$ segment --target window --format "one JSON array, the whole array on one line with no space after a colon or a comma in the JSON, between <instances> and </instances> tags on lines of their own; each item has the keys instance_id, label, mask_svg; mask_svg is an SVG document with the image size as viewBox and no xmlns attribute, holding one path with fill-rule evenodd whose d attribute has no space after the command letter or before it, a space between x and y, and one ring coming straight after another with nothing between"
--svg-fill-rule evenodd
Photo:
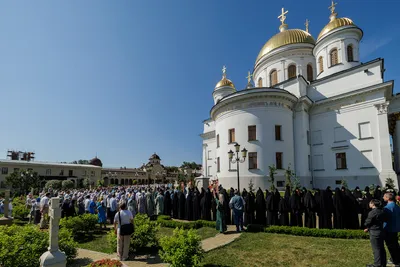
<instances>
[{"instance_id":1,"label":"window","mask_svg":"<svg viewBox=\"0 0 400 267\"><path fill-rule=\"evenodd\" d=\"M352 45L348 45L347 48L347 61L349 62L353 62L354 60L353 51L353 47Z\"/></svg>"},{"instance_id":2,"label":"window","mask_svg":"<svg viewBox=\"0 0 400 267\"><path fill-rule=\"evenodd\" d=\"M333 66L338 64L339 63L338 60L338 50L335 48L331 50L330 55L330 65Z\"/></svg>"},{"instance_id":3,"label":"window","mask_svg":"<svg viewBox=\"0 0 400 267\"><path fill-rule=\"evenodd\" d=\"M312 144L315 145L319 145L323 144L322 139L322 131L320 130L316 130L318 131L313 131L312 136Z\"/></svg>"},{"instance_id":4,"label":"window","mask_svg":"<svg viewBox=\"0 0 400 267\"><path fill-rule=\"evenodd\" d=\"M320 170L324 170L324 168L323 155L319 154L321 155L314 155L313 159L313 163L314 169L315 171Z\"/></svg>"},{"instance_id":5,"label":"window","mask_svg":"<svg viewBox=\"0 0 400 267\"><path fill-rule=\"evenodd\" d=\"M288 79L290 79L296 77L296 65L290 65L288 68Z\"/></svg>"},{"instance_id":6,"label":"window","mask_svg":"<svg viewBox=\"0 0 400 267\"><path fill-rule=\"evenodd\" d=\"M211 155L212 151L210 150L208 150L208 160L211 160L212 159Z\"/></svg>"},{"instance_id":7,"label":"window","mask_svg":"<svg viewBox=\"0 0 400 267\"><path fill-rule=\"evenodd\" d=\"M207 172L208 177L209 177L213 176L211 174L211 166L208 166L208 174Z\"/></svg>"},{"instance_id":8,"label":"window","mask_svg":"<svg viewBox=\"0 0 400 267\"><path fill-rule=\"evenodd\" d=\"M257 166L257 152L250 152L248 153L249 165L249 169L255 169L259 168Z\"/></svg>"},{"instance_id":9,"label":"window","mask_svg":"<svg viewBox=\"0 0 400 267\"><path fill-rule=\"evenodd\" d=\"M72 177L73 175L73 170L69 170L69 177Z\"/></svg>"},{"instance_id":10,"label":"window","mask_svg":"<svg viewBox=\"0 0 400 267\"><path fill-rule=\"evenodd\" d=\"M342 126L338 127L335 127L334 130L334 142L342 142L347 140L346 131L344 127Z\"/></svg>"},{"instance_id":11,"label":"window","mask_svg":"<svg viewBox=\"0 0 400 267\"><path fill-rule=\"evenodd\" d=\"M258 84L257 82L258 87L263 87L262 84L263 86L263 82L261 76L258 80Z\"/></svg>"},{"instance_id":12,"label":"window","mask_svg":"<svg viewBox=\"0 0 400 267\"><path fill-rule=\"evenodd\" d=\"M235 142L235 129L229 129L228 136L229 134L229 143L231 143Z\"/></svg>"},{"instance_id":13,"label":"window","mask_svg":"<svg viewBox=\"0 0 400 267\"><path fill-rule=\"evenodd\" d=\"M370 122L362 122L364 123L359 123L359 138L362 139L371 138L371 131Z\"/></svg>"},{"instance_id":14,"label":"window","mask_svg":"<svg viewBox=\"0 0 400 267\"><path fill-rule=\"evenodd\" d=\"M308 64L307 67L307 79L308 81L312 81L313 79L313 68L311 64Z\"/></svg>"},{"instance_id":15,"label":"window","mask_svg":"<svg viewBox=\"0 0 400 267\"><path fill-rule=\"evenodd\" d=\"M2 173L3 175L7 175L8 173L8 167L2 167Z\"/></svg>"},{"instance_id":16,"label":"window","mask_svg":"<svg viewBox=\"0 0 400 267\"><path fill-rule=\"evenodd\" d=\"M284 187L285 183L285 181L277 181L277 187Z\"/></svg>"},{"instance_id":17,"label":"window","mask_svg":"<svg viewBox=\"0 0 400 267\"><path fill-rule=\"evenodd\" d=\"M283 166L282 162L282 158L283 154L282 152L276 152L276 168L279 169L283 169L282 164Z\"/></svg>"},{"instance_id":18,"label":"window","mask_svg":"<svg viewBox=\"0 0 400 267\"><path fill-rule=\"evenodd\" d=\"M281 125L275 125L275 140L282 140L281 135Z\"/></svg>"},{"instance_id":19,"label":"window","mask_svg":"<svg viewBox=\"0 0 400 267\"><path fill-rule=\"evenodd\" d=\"M256 126L254 125L252 126L248 126L248 139L249 141L253 141L257 140L256 135Z\"/></svg>"},{"instance_id":20,"label":"window","mask_svg":"<svg viewBox=\"0 0 400 267\"><path fill-rule=\"evenodd\" d=\"M271 87L277 84L278 82L277 72L276 70L272 70L270 73L270 85Z\"/></svg>"},{"instance_id":21,"label":"window","mask_svg":"<svg viewBox=\"0 0 400 267\"><path fill-rule=\"evenodd\" d=\"M361 151L362 155L362 161L361 168L370 168L374 167L373 161L373 157L372 150L367 150L365 151Z\"/></svg>"},{"instance_id":22,"label":"window","mask_svg":"<svg viewBox=\"0 0 400 267\"><path fill-rule=\"evenodd\" d=\"M220 172L220 157L217 157L217 172Z\"/></svg>"},{"instance_id":23,"label":"window","mask_svg":"<svg viewBox=\"0 0 400 267\"><path fill-rule=\"evenodd\" d=\"M217 148L221 147L220 146L220 143L219 134L217 134Z\"/></svg>"},{"instance_id":24,"label":"window","mask_svg":"<svg viewBox=\"0 0 400 267\"><path fill-rule=\"evenodd\" d=\"M323 62L323 58L321 55L318 60L319 69L319 73L323 72L324 71Z\"/></svg>"},{"instance_id":25,"label":"window","mask_svg":"<svg viewBox=\"0 0 400 267\"><path fill-rule=\"evenodd\" d=\"M51 169L46 169L46 175L51 175Z\"/></svg>"},{"instance_id":26,"label":"window","mask_svg":"<svg viewBox=\"0 0 400 267\"><path fill-rule=\"evenodd\" d=\"M64 170L61 170L59 175L62 176L64 176Z\"/></svg>"},{"instance_id":27,"label":"window","mask_svg":"<svg viewBox=\"0 0 400 267\"><path fill-rule=\"evenodd\" d=\"M346 157L346 153L336 153L336 169L347 169Z\"/></svg>"}]
</instances>

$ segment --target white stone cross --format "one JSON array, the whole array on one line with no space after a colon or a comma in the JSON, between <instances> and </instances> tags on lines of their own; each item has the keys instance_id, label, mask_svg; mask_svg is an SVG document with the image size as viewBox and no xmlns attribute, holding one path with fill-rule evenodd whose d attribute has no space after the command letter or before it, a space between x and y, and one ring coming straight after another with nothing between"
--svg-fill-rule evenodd
<instances>
[{"instance_id":1,"label":"white stone cross","mask_svg":"<svg viewBox=\"0 0 400 267\"><path fill-rule=\"evenodd\" d=\"M5 190L5 198L3 203L4 211L4 218L8 218L9 216L9 204L10 194L10 190Z\"/></svg>"},{"instance_id":2,"label":"white stone cross","mask_svg":"<svg viewBox=\"0 0 400 267\"><path fill-rule=\"evenodd\" d=\"M50 218L49 237L49 244L48 251L43 254L40 259L40 267L66 267L66 258L65 254L59 250L58 240L59 242L59 222L61 218L61 209L59 203L61 199L57 197L53 197L50 201L50 205L49 214Z\"/></svg>"}]
</instances>

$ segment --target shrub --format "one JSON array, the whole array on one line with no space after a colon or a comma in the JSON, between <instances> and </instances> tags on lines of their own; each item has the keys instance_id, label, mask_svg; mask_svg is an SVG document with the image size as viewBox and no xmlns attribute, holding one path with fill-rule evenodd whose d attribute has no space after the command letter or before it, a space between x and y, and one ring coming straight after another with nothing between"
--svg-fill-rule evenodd
<instances>
[{"instance_id":1,"label":"shrub","mask_svg":"<svg viewBox=\"0 0 400 267\"><path fill-rule=\"evenodd\" d=\"M331 229L321 229L301 227L279 226L271 226L266 228L265 227L265 232L270 233L286 234L300 236L322 237L329 238L355 239L368 239L369 235L361 230L353 230Z\"/></svg>"},{"instance_id":2,"label":"shrub","mask_svg":"<svg viewBox=\"0 0 400 267\"><path fill-rule=\"evenodd\" d=\"M62 189L70 189L74 188L74 182L70 180L64 180L66 181L62 181Z\"/></svg>"},{"instance_id":3,"label":"shrub","mask_svg":"<svg viewBox=\"0 0 400 267\"><path fill-rule=\"evenodd\" d=\"M198 229L202 227L206 227L215 228L216 226L216 222L214 221L196 220L198 221L184 222L171 220L170 216L163 215L159 215L161 216L158 216L157 221L160 225L161 226L171 228L195 229Z\"/></svg>"},{"instance_id":4,"label":"shrub","mask_svg":"<svg viewBox=\"0 0 400 267\"><path fill-rule=\"evenodd\" d=\"M204 252L201 247L201 239L195 230L191 229L187 231L183 229L176 228L173 233L172 237L165 236L160 239L160 243L161 249L159 252L160 257L164 262L169 263L173 267L199 266L203 257Z\"/></svg>"},{"instance_id":5,"label":"shrub","mask_svg":"<svg viewBox=\"0 0 400 267\"><path fill-rule=\"evenodd\" d=\"M13 206L12 215L13 217L21 219L24 219L29 215L30 211L27 207L26 209L26 203L19 198L17 197L12 200L12 208Z\"/></svg>"},{"instance_id":6,"label":"shrub","mask_svg":"<svg viewBox=\"0 0 400 267\"><path fill-rule=\"evenodd\" d=\"M91 263L86 267L119 267L123 266L121 262L117 260L107 259L101 259L103 260L99 260Z\"/></svg>"},{"instance_id":7,"label":"shrub","mask_svg":"<svg viewBox=\"0 0 400 267\"><path fill-rule=\"evenodd\" d=\"M117 236L113 230L112 230L107 233L107 237L106 237L109 248L113 251L111 252L117 252Z\"/></svg>"},{"instance_id":8,"label":"shrub","mask_svg":"<svg viewBox=\"0 0 400 267\"><path fill-rule=\"evenodd\" d=\"M57 180L51 180L47 182L46 181L45 188L46 190L50 188L55 189L61 189L62 185L61 181Z\"/></svg>"},{"instance_id":9,"label":"shrub","mask_svg":"<svg viewBox=\"0 0 400 267\"><path fill-rule=\"evenodd\" d=\"M31 225L22 227L20 226L13 225L11 226L0 226L0 266L13 266L36 267L39 265L39 259L42 254L47 251L49 244L49 239L48 232L44 231L40 231L37 227ZM76 248L77 244L72 240L71 235L67 232L61 232L59 242L60 250L65 252L69 261L76 256Z\"/></svg>"},{"instance_id":10,"label":"shrub","mask_svg":"<svg viewBox=\"0 0 400 267\"><path fill-rule=\"evenodd\" d=\"M82 237L82 233L83 234L83 238L86 234L90 234L95 230L98 219L97 215L91 214L84 214L79 216L62 218L60 221L60 228L64 228L70 231L73 236L74 236L75 240Z\"/></svg>"}]
</instances>

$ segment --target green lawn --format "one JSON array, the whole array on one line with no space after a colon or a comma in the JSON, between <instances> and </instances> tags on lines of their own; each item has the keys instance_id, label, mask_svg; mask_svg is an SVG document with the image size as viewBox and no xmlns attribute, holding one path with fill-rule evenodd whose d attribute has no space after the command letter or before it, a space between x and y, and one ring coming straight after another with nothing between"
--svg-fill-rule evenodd
<instances>
[{"instance_id":1,"label":"green lawn","mask_svg":"<svg viewBox=\"0 0 400 267\"><path fill-rule=\"evenodd\" d=\"M351 267L364 266L369 263L373 262L372 253L369 240L350 240L292 236L279 234L257 233L243 233L241 237L229 245L206 253L204 263L205 266L239 266L288 267L309 267L313 266L336 267Z\"/></svg>"},{"instance_id":2,"label":"green lawn","mask_svg":"<svg viewBox=\"0 0 400 267\"><path fill-rule=\"evenodd\" d=\"M201 228L196 230L197 232L201 237L201 239L205 239L208 238L213 237L219 232L213 228L207 227L203 227ZM172 236L174 229L175 228L160 227L159 234L158 232L158 237L167 236Z\"/></svg>"}]
</instances>

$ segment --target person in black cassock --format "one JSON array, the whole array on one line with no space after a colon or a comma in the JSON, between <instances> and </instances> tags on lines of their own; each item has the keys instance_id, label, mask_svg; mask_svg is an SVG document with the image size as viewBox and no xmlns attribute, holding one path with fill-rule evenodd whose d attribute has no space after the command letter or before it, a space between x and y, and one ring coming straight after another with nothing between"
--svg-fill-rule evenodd
<instances>
[{"instance_id":1,"label":"person in black cassock","mask_svg":"<svg viewBox=\"0 0 400 267\"><path fill-rule=\"evenodd\" d=\"M279 221L280 225L285 226L289 226L289 214L290 208L289 210L288 204L285 199L286 198L281 198L279 204L278 211L279 209Z\"/></svg>"},{"instance_id":2,"label":"person in black cassock","mask_svg":"<svg viewBox=\"0 0 400 267\"><path fill-rule=\"evenodd\" d=\"M272 224L273 218L273 213L272 215L273 209L273 193L269 193L266 189L266 201L265 199L267 215L266 220L267 221L266 224L267 226L274 225Z\"/></svg>"},{"instance_id":3,"label":"person in black cassock","mask_svg":"<svg viewBox=\"0 0 400 267\"><path fill-rule=\"evenodd\" d=\"M381 200L379 201L383 202L383 197L380 185L377 185L374 192L373 198L376 199Z\"/></svg>"},{"instance_id":4,"label":"person in black cassock","mask_svg":"<svg viewBox=\"0 0 400 267\"><path fill-rule=\"evenodd\" d=\"M291 226L298 226L302 227L303 226L302 219L302 205L301 201L300 190L298 189L296 189L294 193L292 195L290 199L290 207L291 211L290 216L290 222Z\"/></svg>"},{"instance_id":5,"label":"person in black cassock","mask_svg":"<svg viewBox=\"0 0 400 267\"><path fill-rule=\"evenodd\" d=\"M169 191L169 188L167 188L167 189L164 196L164 215L172 216L171 215L171 195Z\"/></svg>"},{"instance_id":6,"label":"person in black cassock","mask_svg":"<svg viewBox=\"0 0 400 267\"><path fill-rule=\"evenodd\" d=\"M180 190L178 194L179 206L178 212L179 216L179 220L180 219L182 220L186 218L185 212L186 206L186 198L184 192L183 192Z\"/></svg>"},{"instance_id":7,"label":"person in black cassock","mask_svg":"<svg viewBox=\"0 0 400 267\"><path fill-rule=\"evenodd\" d=\"M188 194L186 198L186 210L185 208L186 216L186 220L191 221L193 220L193 188L190 188L188 192Z\"/></svg>"},{"instance_id":8,"label":"person in black cassock","mask_svg":"<svg viewBox=\"0 0 400 267\"><path fill-rule=\"evenodd\" d=\"M361 205L362 205L361 209L362 209L361 223L361 227L363 227L365 223L365 221L368 216L368 214L371 210L369 204L370 202L373 198L370 192L370 188L367 186L366 185L364 192L365 190L365 195L363 196L363 200Z\"/></svg>"},{"instance_id":9,"label":"person in black cassock","mask_svg":"<svg viewBox=\"0 0 400 267\"><path fill-rule=\"evenodd\" d=\"M203 195L200 202L201 212L201 219L210 221L211 219L211 199L208 199L208 193L209 193L211 197L210 189L208 187L207 190Z\"/></svg>"},{"instance_id":10,"label":"person in black cassock","mask_svg":"<svg viewBox=\"0 0 400 267\"><path fill-rule=\"evenodd\" d=\"M335 193L333 197L334 211L334 228L337 229L344 229L345 227L345 200L343 194L343 193L339 188L335 188Z\"/></svg>"},{"instance_id":11,"label":"person in black cassock","mask_svg":"<svg viewBox=\"0 0 400 267\"><path fill-rule=\"evenodd\" d=\"M197 187L196 187L193 192L193 219L194 221L199 220L201 215L200 206L200 193Z\"/></svg>"},{"instance_id":12,"label":"person in black cassock","mask_svg":"<svg viewBox=\"0 0 400 267\"><path fill-rule=\"evenodd\" d=\"M213 196L211 203L212 219L214 221L216 221L216 217L217 209L215 198Z\"/></svg>"},{"instance_id":13,"label":"person in black cassock","mask_svg":"<svg viewBox=\"0 0 400 267\"><path fill-rule=\"evenodd\" d=\"M173 218L178 219L179 217L178 213L179 207L179 199L178 192L179 191L175 190L173 195L172 206L172 214Z\"/></svg>"},{"instance_id":14,"label":"person in black cassock","mask_svg":"<svg viewBox=\"0 0 400 267\"><path fill-rule=\"evenodd\" d=\"M279 204L281 197L279 192L278 189L275 189L275 193L273 195L272 212L272 222L271 220L272 225L280 225L279 220Z\"/></svg>"},{"instance_id":15,"label":"person in black cassock","mask_svg":"<svg viewBox=\"0 0 400 267\"><path fill-rule=\"evenodd\" d=\"M315 215L316 207L316 202L314 197L311 191L307 190L304 197L304 201L305 219L305 227L311 228L315 228L316 226L316 219Z\"/></svg>"},{"instance_id":16,"label":"person in black cassock","mask_svg":"<svg viewBox=\"0 0 400 267\"><path fill-rule=\"evenodd\" d=\"M226 225L230 225L231 223L231 210L229 206L230 199L228 194L226 190L224 189L223 188L222 192L224 196L224 202L223 204L225 212L225 219ZM233 192L234 194L234 191Z\"/></svg>"},{"instance_id":17,"label":"person in black cassock","mask_svg":"<svg viewBox=\"0 0 400 267\"><path fill-rule=\"evenodd\" d=\"M265 216L266 210L265 205L264 194L260 187L256 194L255 206L256 214L256 223L261 225L265 225L266 223L266 214Z\"/></svg>"},{"instance_id":18,"label":"person in black cassock","mask_svg":"<svg viewBox=\"0 0 400 267\"><path fill-rule=\"evenodd\" d=\"M246 226L248 225L247 218L247 212L248 202L247 204L248 198L248 193L246 189L244 188L242 192L242 195L241 195L245 203L243 210L244 211L243 214L243 225Z\"/></svg>"},{"instance_id":19,"label":"person in black cassock","mask_svg":"<svg viewBox=\"0 0 400 267\"><path fill-rule=\"evenodd\" d=\"M362 214L362 208L363 198L362 193L359 187L358 186L354 189L353 193L353 197L354 196L357 202L356 208L357 210L357 217L358 215L358 214ZM363 226L363 225L361 222L360 228L364 227Z\"/></svg>"},{"instance_id":20,"label":"person in black cassock","mask_svg":"<svg viewBox=\"0 0 400 267\"><path fill-rule=\"evenodd\" d=\"M358 215L358 211L357 206L358 208L358 203L356 199L349 189L344 189L345 191L345 197L346 201L345 202L346 208L345 227L347 229L360 229L360 227Z\"/></svg>"},{"instance_id":21,"label":"person in black cassock","mask_svg":"<svg viewBox=\"0 0 400 267\"><path fill-rule=\"evenodd\" d=\"M333 202L332 197L332 192L329 186L328 186L326 190L320 190L320 194L318 206L319 206L319 215L318 213L319 219L319 228L322 229L332 229L332 214L334 210Z\"/></svg>"}]
</instances>

